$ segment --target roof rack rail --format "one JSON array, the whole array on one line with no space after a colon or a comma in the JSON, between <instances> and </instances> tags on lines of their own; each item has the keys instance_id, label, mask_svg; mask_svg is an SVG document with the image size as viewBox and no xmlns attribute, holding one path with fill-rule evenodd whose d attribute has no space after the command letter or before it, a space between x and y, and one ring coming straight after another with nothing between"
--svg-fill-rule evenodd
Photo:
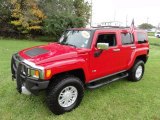
<instances>
[{"instance_id":1,"label":"roof rack rail","mask_svg":"<svg viewBox=\"0 0 160 120\"><path fill-rule=\"evenodd\" d=\"M95 27L91 27L94 28L130 28L130 27L118 26L99 26Z\"/></svg>"}]
</instances>

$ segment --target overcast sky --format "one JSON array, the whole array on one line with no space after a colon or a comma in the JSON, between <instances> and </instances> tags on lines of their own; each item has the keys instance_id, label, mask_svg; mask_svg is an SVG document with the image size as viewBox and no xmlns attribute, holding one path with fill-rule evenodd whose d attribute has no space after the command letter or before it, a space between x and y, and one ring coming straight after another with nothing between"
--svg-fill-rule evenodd
<instances>
[{"instance_id":1,"label":"overcast sky","mask_svg":"<svg viewBox=\"0 0 160 120\"><path fill-rule=\"evenodd\" d=\"M117 21L123 22L124 25L126 25L126 16L127 18L127 24L130 25L133 18L134 18L135 24L135 25L139 25L139 24L148 22L149 23L155 26L157 26L160 21L160 0L92 0L93 1L93 15L92 20L93 18L93 23L98 23L102 22L113 21L114 19ZM90 2L91 0L87 0Z\"/></svg>"}]
</instances>

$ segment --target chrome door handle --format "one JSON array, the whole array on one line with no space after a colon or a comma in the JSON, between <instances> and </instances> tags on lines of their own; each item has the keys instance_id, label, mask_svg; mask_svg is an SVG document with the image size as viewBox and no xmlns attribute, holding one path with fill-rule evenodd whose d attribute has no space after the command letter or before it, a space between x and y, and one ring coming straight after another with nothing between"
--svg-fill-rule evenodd
<instances>
[{"instance_id":1,"label":"chrome door handle","mask_svg":"<svg viewBox=\"0 0 160 120\"><path fill-rule=\"evenodd\" d=\"M113 49L114 52L119 52L121 50L119 49Z\"/></svg>"},{"instance_id":2,"label":"chrome door handle","mask_svg":"<svg viewBox=\"0 0 160 120\"><path fill-rule=\"evenodd\" d=\"M132 46L131 49L136 49L136 46Z\"/></svg>"}]
</instances>

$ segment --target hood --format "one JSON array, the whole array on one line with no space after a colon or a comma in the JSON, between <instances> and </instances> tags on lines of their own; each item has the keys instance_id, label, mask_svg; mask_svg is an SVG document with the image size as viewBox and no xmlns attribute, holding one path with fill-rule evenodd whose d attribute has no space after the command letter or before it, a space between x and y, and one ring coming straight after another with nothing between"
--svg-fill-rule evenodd
<instances>
[{"instance_id":1,"label":"hood","mask_svg":"<svg viewBox=\"0 0 160 120\"><path fill-rule=\"evenodd\" d=\"M77 49L71 46L68 46L55 43L51 43L47 45L38 46L26 49L19 52L20 56L21 56L25 59L31 62L33 62L38 65L39 64L47 63L48 62L61 60L66 59L77 57Z\"/></svg>"}]
</instances>

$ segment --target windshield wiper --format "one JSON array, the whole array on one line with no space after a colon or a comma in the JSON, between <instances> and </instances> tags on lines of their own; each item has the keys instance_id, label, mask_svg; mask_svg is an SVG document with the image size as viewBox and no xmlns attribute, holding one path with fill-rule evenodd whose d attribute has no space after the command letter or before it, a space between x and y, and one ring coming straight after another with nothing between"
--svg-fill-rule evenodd
<instances>
[{"instance_id":1,"label":"windshield wiper","mask_svg":"<svg viewBox=\"0 0 160 120\"><path fill-rule=\"evenodd\" d=\"M72 44L66 43L63 44L66 45L72 46L76 48L77 46Z\"/></svg>"},{"instance_id":2,"label":"windshield wiper","mask_svg":"<svg viewBox=\"0 0 160 120\"><path fill-rule=\"evenodd\" d=\"M64 43L58 42L57 43L62 45Z\"/></svg>"},{"instance_id":3,"label":"windshield wiper","mask_svg":"<svg viewBox=\"0 0 160 120\"><path fill-rule=\"evenodd\" d=\"M77 46L72 44L60 42L56 42L59 44L63 45L67 45L72 46L76 48Z\"/></svg>"}]
</instances>

